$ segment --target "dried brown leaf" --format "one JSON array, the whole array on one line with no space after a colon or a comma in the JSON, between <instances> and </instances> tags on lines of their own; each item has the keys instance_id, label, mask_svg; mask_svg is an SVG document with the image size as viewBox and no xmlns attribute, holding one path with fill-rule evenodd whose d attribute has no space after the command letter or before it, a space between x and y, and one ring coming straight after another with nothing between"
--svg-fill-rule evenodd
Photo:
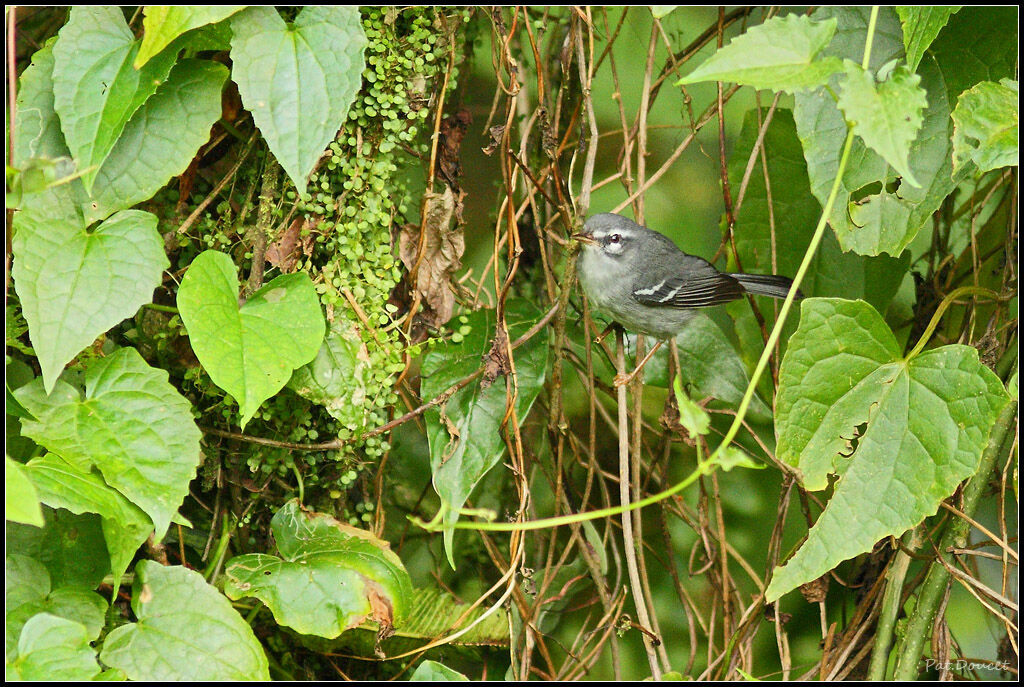
<instances>
[{"instance_id":1,"label":"dried brown leaf","mask_svg":"<svg viewBox=\"0 0 1024 687\"><path fill-rule=\"evenodd\" d=\"M455 222L456 198L451 189L447 187L443 193L427 193L424 197L423 226L418 228L407 224L399 235L399 255L409 273L414 295L420 299L423 307L419 315L421 323L434 327L442 325L450 319L454 311L455 295L453 281L454 274L461 266L461 258L465 248L463 232Z\"/></svg>"}]
</instances>

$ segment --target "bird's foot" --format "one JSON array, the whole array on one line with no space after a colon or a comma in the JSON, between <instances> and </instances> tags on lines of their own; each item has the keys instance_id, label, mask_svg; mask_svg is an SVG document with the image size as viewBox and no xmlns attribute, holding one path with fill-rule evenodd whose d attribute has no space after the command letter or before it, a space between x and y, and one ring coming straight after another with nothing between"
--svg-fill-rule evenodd
<instances>
[{"instance_id":1,"label":"bird's foot","mask_svg":"<svg viewBox=\"0 0 1024 687\"><path fill-rule=\"evenodd\" d=\"M629 384L633 379L637 370L632 371L634 372L628 374L624 373L616 374L613 380L613 384L615 388L618 388Z\"/></svg>"}]
</instances>

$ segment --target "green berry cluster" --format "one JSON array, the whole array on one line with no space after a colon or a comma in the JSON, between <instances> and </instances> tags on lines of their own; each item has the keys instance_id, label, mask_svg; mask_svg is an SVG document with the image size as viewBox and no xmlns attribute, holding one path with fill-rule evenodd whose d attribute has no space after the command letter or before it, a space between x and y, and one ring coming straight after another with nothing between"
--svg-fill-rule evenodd
<instances>
[{"instance_id":1,"label":"green berry cluster","mask_svg":"<svg viewBox=\"0 0 1024 687\"><path fill-rule=\"evenodd\" d=\"M393 389L394 375L403 369L403 339L393 316L398 308L387 302L404 271L392 248L392 227L402 224L419 206L406 200L410 197L409 182L415 157L429 155L430 99L443 78L450 48L441 37L434 7L363 8L362 23L368 40L362 86L337 137L329 146L304 195L291 188L284 197L296 203L298 212L315 219L315 247L303 268L309 270L330 316L351 323L361 338L367 360L362 370L360 402L331 410L341 422L340 438L346 439L387 421L387 409L398 401ZM362 453L372 461L390 449L387 442L372 436L359 444Z\"/></svg>"}]
</instances>

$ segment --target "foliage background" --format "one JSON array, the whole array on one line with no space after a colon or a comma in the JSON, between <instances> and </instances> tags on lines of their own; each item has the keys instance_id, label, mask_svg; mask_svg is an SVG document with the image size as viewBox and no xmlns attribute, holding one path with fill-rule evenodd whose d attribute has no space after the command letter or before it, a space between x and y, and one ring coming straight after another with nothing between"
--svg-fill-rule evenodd
<instances>
[{"instance_id":1,"label":"foliage background","mask_svg":"<svg viewBox=\"0 0 1024 687\"><path fill-rule=\"evenodd\" d=\"M69 283L68 272L20 277L33 252L17 243L41 232L32 213L82 201L78 184L52 149L8 158L8 347L8 580L8 675L34 677L216 678L405 678L453 668L472 678L642 679L655 672L704 679L865 677L888 579L900 579L892 670L939 538L958 517L946 508L904 538L906 578L893 578L899 543L892 537L771 606L761 595L773 569L798 547L831 492L806 492L774 454L773 404L794 311L737 442L768 468L713 471L633 521L643 550L643 594L664 644L647 649L629 585L620 516L522 534L425 530L415 524L445 512L445 469L470 496L466 505L520 521L617 505L619 477L613 342L588 344L601 329L573 285L568 235L588 213L621 209L722 268L793 274L822 210L808 177L807 146L792 113L800 98L828 98L824 91L794 95L712 82L673 85L733 38L779 13L775 8L524 8L363 8L358 24L368 43L361 77L333 85L323 107L354 101L306 190L263 123L241 73L247 55L231 38L256 10L207 20L153 59L199 59L221 96L175 170L155 172L124 205L154 215L168 265L153 259L133 301L100 328L88 310L112 278L101 270L77 305L82 316L53 339L85 339L50 373L25 305L30 283ZM960 177L899 257L843 254L829 229L806 295L865 299L879 311L905 351L915 346L943 299L965 283L991 290L1000 301L965 295L944 313L930 345L965 343L1004 381L1016 378L1016 162ZM96 458L107 446L73 449L46 429L63 425L51 390L66 393L116 364L186 404L203 436L196 480L155 476L176 484L181 516L162 539L143 541L158 518ZM1016 675L1016 413L1010 412L1007 443L974 514L974 528L936 620L920 635L933 662L927 677L949 676L942 660L975 660L959 677ZM703 450L712 451L729 426L779 306L745 301L714 309L697 337L679 341L689 395L712 414ZM187 285L191 266L216 261L225 277L220 296L231 318L240 290L251 313L269 300L256 330L269 341L261 372L308 326L311 339L267 396L248 397L221 376L234 366L205 357L195 339L205 325L215 340L227 327L183 302L210 303L214 284ZM693 441L674 421L677 401L667 382L667 355L650 362L641 403L629 407L645 428L629 431L644 493L655 493L691 475L698 457ZM943 18L924 61L965 54L981 63L943 74L952 97L980 82L1016 78L1016 22L1011 9L969 8ZM157 601L197 611L164 631L184 641L198 624L224 622L231 630L219 640L251 650L241 674L205 667L175 641L148 640L145 589L157 590ZM21 97L26 67L69 20L68 9L21 8L7 15ZM340 600L286 576L296 560L360 587L371 579L391 605L382 612L374 590ZM12 478L34 484L43 518L11 516ZM494 366L488 391L472 380L442 405L404 417L480 369L482 357ZM884 166L884 180L854 190L854 210L883 189L900 198L898 176ZM348 538L335 540L293 505L297 496L307 508L337 519ZM454 424L475 465L454 471L448 436ZM147 11L125 11L133 40L157 33ZM879 44L904 45L895 12L886 8ZM154 419L126 403L134 415L112 420L122 433ZM249 571L286 578L276 587L254 594ZM154 653L179 659L173 674L150 673ZM318 548L286 543L289 530L312 532ZM510 356L491 340L504 329L506 342L531 334ZM402 255L430 230L425 259ZM38 250L47 269L68 243ZM564 306L544 328L530 329L555 302ZM136 161L164 153L145 137ZM31 106L16 109L14 132L24 131ZM467 636L451 635L495 607ZM580 58L594 73L587 94ZM759 126L772 120L757 154ZM79 175L97 173L75 156ZM313 49L340 51L337 38ZM503 383L512 364L518 386ZM763 254L771 234L777 255ZM282 16L302 24L294 7Z\"/></svg>"}]
</instances>

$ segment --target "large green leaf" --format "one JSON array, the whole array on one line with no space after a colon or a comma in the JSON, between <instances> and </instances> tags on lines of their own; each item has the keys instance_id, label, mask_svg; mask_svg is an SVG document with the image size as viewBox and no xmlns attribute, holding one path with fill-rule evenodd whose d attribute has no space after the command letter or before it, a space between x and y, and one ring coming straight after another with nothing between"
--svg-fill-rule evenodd
<instances>
[{"instance_id":1,"label":"large green leaf","mask_svg":"<svg viewBox=\"0 0 1024 687\"><path fill-rule=\"evenodd\" d=\"M184 171L201 145L208 140L210 128L221 116L221 89L228 76L227 69L218 63L207 60L189 59L174 66L167 79L157 90L132 116L95 177L91 201L85 212L88 222L104 218L117 210L127 208L154 195L172 177Z\"/></svg>"},{"instance_id":2,"label":"large green leaf","mask_svg":"<svg viewBox=\"0 0 1024 687\"><path fill-rule=\"evenodd\" d=\"M299 273L279 276L249 297L239 308L236 269L228 255L214 251L205 251L192 262L179 288L177 303L193 349L213 381L238 401L244 426L264 401L280 391L296 369L309 362L316 356L324 337L325 327L318 296L307 274Z\"/></svg>"},{"instance_id":3,"label":"large green leaf","mask_svg":"<svg viewBox=\"0 0 1024 687\"><path fill-rule=\"evenodd\" d=\"M82 225L64 220L43 219L30 212L18 212L15 219L13 279L30 329L30 338L38 358L46 390L52 390L66 363L103 333L122 320L134 314L140 306L151 301L154 289L160 284L163 270L169 266L155 216L146 212L131 210L117 213L91 232Z\"/></svg>"},{"instance_id":4,"label":"large green leaf","mask_svg":"<svg viewBox=\"0 0 1024 687\"><path fill-rule=\"evenodd\" d=\"M274 517L271 524L280 557L266 554L249 554L233 558L226 566L225 592L230 598L257 597L269 607L278 623L292 628L301 633L333 638L369 619L376 621L382 629L400 625L409 607L413 585L399 557L391 551L388 544L364 530L346 525L325 514L307 511L295 500L290 500Z\"/></svg>"},{"instance_id":5,"label":"large green leaf","mask_svg":"<svg viewBox=\"0 0 1024 687\"><path fill-rule=\"evenodd\" d=\"M5 562L5 587L6 655L9 659L16 651L18 639L26 622L35 615L46 612L80 624L86 629L86 636L91 641L98 637L104 625L107 603L100 595L90 589L78 586L67 586L52 590L49 573L43 564L31 557L8 553Z\"/></svg>"},{"instance_id":6,"label":"large green leaf","mask_svg":"<svg viewBox=\"0 0 1024 687\"><path fill-rule=\"evenodd\" d=\"M1000 83L982 82L961 94L952 115L954 123L953 144L954 173L968 161L973 162L979 172L985 172L1002 167L1019 165L1019 84L1016 80L1004 79Z\"/></svg>"},{"instance_id":7,"label":"large green leaf","mask_svg":"<svg viewBox=\"0 0 1024 687\"><path fill-rule=\"evenodd\" d=\"M14 144L12 163L17 169L23 169L42 161L51 162L56 182L73 174L75 167L61 132L60 120L54 109L53 52L54 37L33 54L31 63L21 75L18 86L17 113L13 134ZM33 194L25 188L18 207L29 211L37 217L81 223L82 219L81 206L87 196L80 180L74 179L63 183L50 184L43 190Z\"/></svg>"},{"instance_id":8,"label":"large green leaf","mask_svg":"<svg viewBox=\"0 0 1024 687\"><path fill-rule=\"evenodd\" d=\"M160 681L269 680L268 663L262 647L250 628L225 597L207 583L199 573L179 566L163 566L151 561L142 561L136 564L132 606L137 622L116 628L105 639L100 657L103 663L123 671L131 681Z\"/></svg>"},{"instance_id":9,"label":"large green leaf","mask_svg":"<svg viewBox=\"0 0 1024 687\"><path fill-rule=\"evenodd\" d=\"M425 412L434 486L447 508L444 515L444 541L450 565L455 568L452 545L453 525L459 520L459 512L475 486L500 459L506 447L502 431L506 414L508 376L502 374L490 383L482 377L453 394L444 404ZM489 310L479 310L467 316L470 333L457 343L450 342L431 351L424 359L421 395L424 400L434 399L480 367L482 358L490 354L495 328L495 313ZM514 352L515 370L515 413L519 423L523 421L542 387L546 375L548 348L546 333L542 331ZM518 300L506 312L509 341L516 341L540 316L540 312L526 301Z\"/></svg>"},{"instance_id":10,"label":"large green leaf","mask_svg":"<svg viewBox=\"0 0 1024 687\"><path fill-rule=\"evenodd\" d=\"M951 103L961 91L984 79L996 80L1012 74L1012 56L1005 54L1007 41L1016 42L1016 19L1011 8L979 8L954 15L932 45L933 58L924 59L917 70L928 101L921 129L909 151L908 164L913 177L923 182L920 188L905 183L895 189L896 177L884 159L856 138L846 170L841 180L838 199L829 220L843 249L874 256L884 252L898 256L963 177L963 173L952 176ZM796 95L794 115L805 154L813 194L823 203L831 191L847 131L843 115L825 89ZM858 62L862 59L870 7L821 7L812 16L839 19L836 34L825 53ZM893 9L881 7L872 50L871 71L904 56L902 31ZM832 91L839 90L839 79L833 78Z\"/></svg>"},{"instance_id":11,"label":"large green leaf","mask_svg":"<svg viewBox=\"0 0 1024 687\"><path fill-rule=\"evenodd\" d=\"M68 146L83 173L82 179L87 191L91 191L93 179L132 115L157 89L166 78L177 56L169 51L148 62L142 69L136 70L132 65L139 46L128 27L120 6L83 6L72 7L69 20L61 30L53 51L55 61L53 73L55 110L60 116L61 127Z\"/></svg>"},{"instance_id":12,"label":"large green leaf","mask_svg":"<svg viewBox=\"0 0 1024 687\"><path fill-rule=\"evenodd\" d=\"M16 655L6 666L6 676L7 680L42 681L77 681L90 680L101 672L94 651L90 646L86 628L79 623L47 613L40 613L26 622L19 637Z\"/></svg>"},{"instance_id":13,"label":"large green leaf","mask_svg":"<svg viewBox=\"0 0 1024 687\"><path fill-rule=\"evenodd\" d=\"M720 49L690 74L676 83L682 85L705 81L724 81L790 93L821 86L834 74L842 70L842 62L834 57L818 57L833 37L837 23L835 19L815 21L803 14L789 14L771 18L763 24L751 28Z\"/></svg>"},{"instance_id":14,"label":"large green leaf","mask_svg":"<svg viewBox=\"0 0 1024 687\"><path fill-rule=\"evenodd\" d=\"M101 517L104 536L111 559L111 567L114 578L119 579L127 569L135 552L153 530L153 524L148 516L119 492L109 486L94 472L80 470L52 453L33 460L27 466L28 473L40 492L42 502L54 508L63 508L75 513L96 513Z\"/></svg>"},{"instance_id":15,"label":"large green leaf","mask_svg":"<svg viewBox=\"0 0 1024 687\"><path fill-rule=\"evenodd\" d=\"M960 10L961 6L899 6L894 8L899 17L903 32L904 44L908 66L912 71L916 69L926 50L949 20L950 16Z\"/></svg>"},{"instance_id":16,"label":"large green leaf","mask_svg":"<svg viewBox=\"0 0 1024 687\"><path fill-rule=\"evenodd\" d=\"M798 469L804 486L812 491L827 488L831 473L839 477L834 494L798 552L775 573L765 597L772 600L806 582L814 580L844 560L870 550L883 537L900 535L937 511L940 502L954 492L959 483L974 474L996 417L1008 398L997 376L979 362L977 349L955 344L933 349L912 358L904 358L892 332L875 310L862 301L814 298L802 302L800 327L791 339L780 372L780 387L776 405L777 457Z\"/></svg>"},{"instance_id":17,"label":"large green leaf","mask_svg":"<svg viewBox=\"0 0 1024 687\"><path fill-rule=\"evenodd\" d=\"M200 433L193 420L190 405L168 381L168 372L149 367L134 349L124 348L91 364L85 373L85 394L63 381L59 381L51 394L46 395L40 382L36 381L17 390L14 395L38 420L23 420L23 432L82 472L96 465L105 481L137 505L152 519L158 540L162 537L187 492L200 460ZM122 527L127 527L126 520L119 518Z\"/></svg>"},{"instance_id":18,"label":"large green leaf","mask_svg":"<svg viewBox=\"0 0 1024 687\"><path fill-rule=\"evenodd\" d=\"M855 133L873 150L883 157L906 181L915 186L921 185L913 176L908 161L911 146L917 136L923 120L921 112L929 105L925 93L918 85L922 78L903 66L879 70L888 72L884 79L879 75L877 84L875 75L848 59L845 63L846 78L842 83L838 104Z\"/></svg>"},{"instance_id":19,"label":"large green leaf","mask_svg":"<svg viewBox=\"0 0 1024 687\"><path fill-rule=\"evenodd\" d=\"M359 11L355 6L312 6L301 9L293 24L286 23L274 8L269 6L252 7L234 16L231 21L233 33L232 43L233 75L244 104L250 111L269 147L300 192L305 191L308 176L327 146L336 136L362 83L363 53L367 40L363 32Z\"/></svg>"},{"instance_id":20,"label":"large green leaf","mask_svg":"<svg viewBox=\"0 0 1024 687\"><path fill-rule=\"evenodd\" d=\"M246 7L229 5L219 6L156 6L150 5L145 7L143 21L144 33L141 45L134 61L135 69L140 68L180 36L188 31L205 25L222 21Z\"/></svg>"},{"instance_id":21,"label":"large green leaf","mask_svg":"<svg viewBox=\"0 0 1024 687\"><path fill-rule=\"evenodd\" d=\"M43 517L37 492L24 465L5 455L5 513L6 519L15 522L38 526L43 525Z\"/></svg>"}]
</instances>

